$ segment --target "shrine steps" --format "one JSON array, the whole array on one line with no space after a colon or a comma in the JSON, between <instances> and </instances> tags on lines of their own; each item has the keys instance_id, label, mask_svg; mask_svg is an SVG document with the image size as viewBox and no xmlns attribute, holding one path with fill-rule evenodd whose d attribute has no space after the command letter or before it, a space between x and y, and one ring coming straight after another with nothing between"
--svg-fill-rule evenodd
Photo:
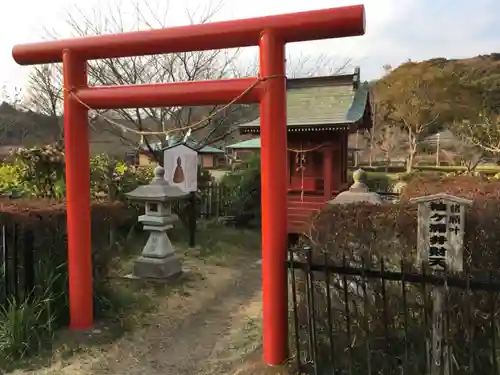
<instances>
[{"instance_id":1,"label":"shrine steps","mask_svg":"<svg viewBox=\"0 0 500 375\"><path fill-rule=\"evenodd\" d=\"M326 206L326 202L323 196L317 195L304 195L302 198L301 195L288 195L288 207L287 212L288 226L287 231L291 234L295 233L298 234L302 233L308 230L311 218L317 211Z\"/></svg>"}]
</instances>

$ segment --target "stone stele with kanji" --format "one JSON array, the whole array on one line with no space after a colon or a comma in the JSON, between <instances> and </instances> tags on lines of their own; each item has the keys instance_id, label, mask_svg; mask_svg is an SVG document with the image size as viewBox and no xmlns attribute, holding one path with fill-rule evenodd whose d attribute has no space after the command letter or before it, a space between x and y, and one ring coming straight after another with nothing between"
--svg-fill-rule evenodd
<instances>
[{"instance_id":1,"label":"stone stele with kanji","mask_svg":"<svg viewBox=\"0 0 500 375\"><path fill-rule=\"evenodd\" d=\"M466 208L472 205L473 201L443 193L419 197L411 199L410 202L418 204L417 261L419 265L423 262L436 271L444 271L459 272L463 270L463 254L465 222L465 214Z\"/></svg>"}]
</instances>

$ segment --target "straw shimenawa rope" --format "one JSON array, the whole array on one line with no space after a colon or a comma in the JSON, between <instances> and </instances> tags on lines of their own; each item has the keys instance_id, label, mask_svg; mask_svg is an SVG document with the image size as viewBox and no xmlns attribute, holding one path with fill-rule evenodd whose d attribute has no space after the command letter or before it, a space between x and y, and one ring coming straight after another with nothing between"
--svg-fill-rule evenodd
<instances>
[{"instance_id":1,"label":"straw shimenawa rope","mask_svg":"<svg viewBox=\"0 0 500 375\"><path fill-rule=\"evenodd\" d=\"M308 149L304 149L302 145L300 149L296 149L288 148L287 150L296 154L295 161L297 166L296 171L301 171L301 202L305 201L304 200L305 189L304 185L305 179L305 172L307 163L306 160L306 154L317 150L329 144L327 143L323 143L319 145Z\"/></svg>"},{"instance_id":2,"label":"straw shimenawa rope","mask_svg":"<svg viewBox=\"0 0 500 375\"><path fill-rule=\"evenodd\" d=\"M261 82L276 78L286 78L286 76L278 75L271 75L266 77L259 77L246 89L227 104L196 123L186 126L168 130L163 129L162 131L145 131L131 128L112 120L100 113L96 112L97 116L111 125L121 129L124 133L129 132L140 135L142 140L144 136L151 135L164 135L167 139L170 134L187 130L193 131L202 126L205 122L210 120L244 97ZM308 149L299 149L287 148L288 151L296 153L297 159L297 170L301 170L301 199L303 202L304 194L304 174L306 166L305 154L320 149L329 143L324 143ZM90 111L96 111L92 108L80 99L74 91L65 89L82 105Z\"/></svg>"},{"instance_id":3,"label":"straw shimenawa rope","mask_svg":"<svg viewBox=\"0 0 500 375\"><path fill-rule=\"evenodd\" d=\"M271 75L266 77L259 77L246 89L227 104L196 123L186 126L168 130L164 129L161 131L145 131L131 128L112 120L100 113L96 113L98 117L102 119L111 125L120 129L124 132L130 132L141 136L141 137L149 135L163 135L166 137L173 133L188 130L194 131L206 122L210 120L244 97L261 82L276 78L286 78L286 76L280 75ZM74 91L65 89L68 92L82 105L90 111L96 111L80 99Z\"/></svg>"}]
</instances>

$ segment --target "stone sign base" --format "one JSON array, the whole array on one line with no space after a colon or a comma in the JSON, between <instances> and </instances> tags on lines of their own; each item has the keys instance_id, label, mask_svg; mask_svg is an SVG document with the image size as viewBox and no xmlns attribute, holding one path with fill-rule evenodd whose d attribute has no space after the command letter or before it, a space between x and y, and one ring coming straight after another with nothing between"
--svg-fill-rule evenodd
<instances>
[{"instance_id":1,"label":"stone sign base","mask_svg":"<svg viewBox=\"0 0 500 375\"><path fill-rule=\"evenodd\" d=\"M182 272L181 261L179 257L175 255L171 255L164 258L148 258L141 256L135 260L134 267L133 276L142 279L167 279L179 276Z\"/></svg>"}]
</instances>

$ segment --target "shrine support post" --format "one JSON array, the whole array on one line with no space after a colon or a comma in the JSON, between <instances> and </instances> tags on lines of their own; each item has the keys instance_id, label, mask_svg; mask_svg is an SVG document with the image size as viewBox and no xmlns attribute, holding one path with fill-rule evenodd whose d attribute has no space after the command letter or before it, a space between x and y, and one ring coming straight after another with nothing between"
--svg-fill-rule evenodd
<instances>
[{"instance_id":1,"label":"shrine support post","mask_svg":"<svg viewBox=\"0 0 500 375\"><path fill-rule=\"evenodd\" d=\"M286 176L287 166L286 91L285 68L285 45L283 40L271 32L266 30L261 36L259 45L260 57L260 75L266 79L266 89L261 97L260 108L261 160L262 258L263 304L263 331L264 359L266 363L277 364L281 362L286 358L287 342L287 297L288 293L286 269L284 265L286 260L287 234L287 181Z\"/></svg>"},{"instance_id":2,"label":"shrine support post","mask_svg":"<svg viewBox=\"0 0 500 375\"><path fill-rule=\"evenodd\" d=\"M91 247L90 189L88 109L73 97L70 92L87 87L87 61L66 49L62 55L64 82L64 128L66 169L68 257L70 326L73 329L87 329L93 324L93 293Z\"/></svg>"},{"instance_id":3,"label":"shrine support post","mask_svg":"<svg viewBox=\"0 0 500 375\"><path fill-rule=\"evenodd\" d=\"M285 43L356 36L365 34L365 14L363 5L352 6L273 16L125 33L118 35L105 35L18 45L13 48L13 58L22 65L56 63L63 62L64 76L64 120L66 164L68 248L71 329L87 329L93 324L92 307L92 275L90 229L90 183L87 109L81 102L94 109L222 105L226 104L255 84L253 89L241 98L238 103L261 103L262 211L262 259L264 330L264 361L271 366L286 361L287 341L287 281L285 268L287 204L286 173L287 169L285 57L284 52ZM256 46L260 47L260 77L263 81L255 85L256 77L229 80L148 84L129 86L109 86L87 87L86 65L88 60Z\"/></svg>"}]
</instances>

